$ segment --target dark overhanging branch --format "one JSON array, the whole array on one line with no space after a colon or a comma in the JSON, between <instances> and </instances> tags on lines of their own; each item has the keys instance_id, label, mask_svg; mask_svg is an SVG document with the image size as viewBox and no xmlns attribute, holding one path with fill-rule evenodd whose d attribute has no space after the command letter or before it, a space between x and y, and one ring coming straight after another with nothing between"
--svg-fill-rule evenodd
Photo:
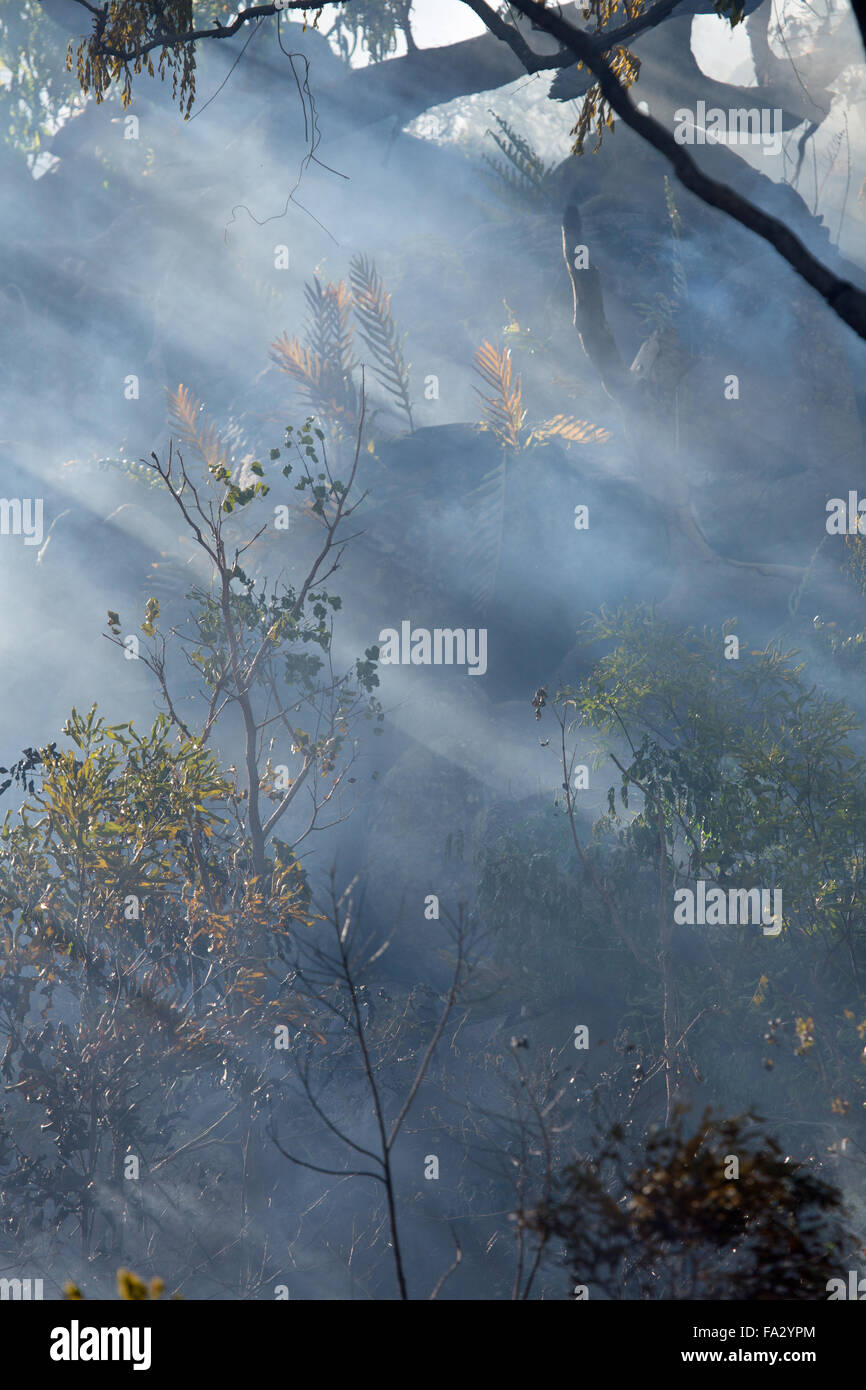
<instances>
[{"instance_id":1,"label":"dark overhanging branch","mask_svg":"<svg viewBox=\"0 0 866 1390\"><path fill-rule=\"evenodd\" d=\"M861 36L864 48L866 51L866 0L851 0L851 7L855 17Z\"/></svg>"},{"instance_id":2,"label":"dark overhanging branch","mask_svg":"<svg viewBox=\"0 0 866 1390\"><path fill-rule=\"evenodd\" d=\"M480 18L491 34L507 43L529 72L533 73L572 66L581 59L568 45L561 45L555 54L547 55L538 54L526 42L516 27L510 24L484 0L463 0L464 4ZM604 31L605 47L613 47L653 29L682 4L684 0L658 0L652 8L615 29Z\"/></svg>"},{"instance_id":3,"label":"dark overhanging branch","mask_svg":"<svg viewBox=\"0 0 866 1390\"><path fill-rule=\"evenodd\" d=\"M307 10L323 5L339 5L345 0L318 0L314 7L309 0L283 0L283 2L251 5L240 11L229 24L217 23L207 28L180 31L161 27L151 40L130 49L117 49L100 42L98 51L104 56L128 63L159 47L185 46L203 39L226 39L238 32L245 23L292 11ZM579 59L567 45L553 55L540 55L533 52L518 31L481 0L464 0L496 38L505 39L504 29L515 35L524 50L516 55L527 65L527 71L538 72L572 65ZM606 40L612 47L655 27L682 4L684 0L659 0L650 10L605 33ZM73 0L93 15L96 22L96 37L101 40L107 20L107 8L85 0ZM402 25L409 54L422 52L409 37L409 31Z\"/></svg>"},{"instance_id":4,"label":"dark overhanging branch","mask_svg":"<svg viewBox=\"0 0 866 1390\"><path fill-rule=\"evenodd\" d=\"M339 81L320 83L318 96L329 113L330 138L387 117L407 122L432 106L518 80L527 71L573 70L579 58L560 44L555 53L535 54L516 29L498 16L494 7L479 0L465 0L485 25L484 35L432 48L412 48L405 55L354 69ZM614 46L655 29L673 14L707 14L713 11L712 0L657 0L648 11L622 25L604 31L605 42ZM200 39L227 39L244 23L255 19L259 25L272 14L289 13L289 9L281 11L273 4L247 6L232 23L179 34L164 29L147 47L157 46L161 40L180 49L193 45ZM85 0L73 0L94 15L95 27L90 40L94 56L110 56L103 35L105 15L102 8ZM503 38L510 36L523 44L520 57ZM744 0L744 11L749 13L763 0ZM131 48L121 58L133 62L138 51ZM305 8L296 2L291 9Z\"/></svg>"},{"instance_id":5,"label":"dark overhanging branch","mask_svg":"<svg viewBox=\"0 0 866 1390\"><path fill-rule=\"evenodd\" d=\"M158 47L185 46L207 38L225 39L233 36L245 23L294 10L308 10L323 5L337 5L343 0L316 0L315 6L308 0L283 0L280 4L274 3L253 5L241 10L231 22L225 25L218 23L208 28L188 31L160 30L155 37L128 50L115 48L99 42L99 54L127 63L132 62ZM100 7L87 0L73 0L95 16L97 23L96 37L100 39L105 26L108 7Z\"/></svg>"},{"instance_id":6,"label":"dark overhanging branch","mask_svg":"<svg viewBox=\"0 0 866 1390\"><path fill-rule=\"evenodd\" d=\"M514 80L519 74L502 71L482 71L480 84L466 80L453 82L455 72L466 74L476 63L485 68L478 45L491 36L506 41L510 49L516 40L520 50L514 49L523 70L535 73L573 67L580 60L566 45L551 54L538 54L526 43L519 31L482 0L463 0L485 24L486 35L438 47L421 49L407 41L408 52L387 62L356 69L349 76L353 91L366 92L369 78L382 76L389 91L396 86L405 101L405 87L417 88L439 75L452 90L435 92L419 109ZM108 11L89 0L73 0L94 16L95 54L128 63L159 46L181 48L205 39L230 39L246 22L310 8L309 0L292 0L283 7L274 3L248 6L229 24L217 24L205 29L178 32L164 28L145 44L124 50L107 46L103 37ZM614 29L604 30L605 41L613 47L654 29L674 12L701 14L714 12L710 0L658 0L649 10ZM749 12L763 0L745 0L745 12ZM323 4L338 4L344 0L323 0Z\"/></svg>"},{"instance_id":7,"label":"dark overhanging branch","mask_svg":"<svg viewBox=\"0 0 866 1390\"><path fill-rule=\"evenodd\" d=\"M652 28L669 16L683 0L659 0L648 12L598 37L582 31L536 0L512 0L513 8L560 45L553 55L536 54L516 27L502 18L486 0L463 0L493 35L505 43L526 72L532 74L581 62L594 76L606 101L621 120L668 160L679 182L698 198L716 208L770 244L794 270L860 338L866 339L866 293L834 274L810 252L785 223L760 209L727 185L704 174L687 152L659 122L634 107L606 57L611 48ZM248 6L228 24L182 33L164 32L129 52L101 47L101 52L125 62L132 61L156 47L187 45L206 38L228 39L248 21L310 7L308 0L285 0L279 6L275 3ZM84 0L74 0L96 18L97 34L104 25L106 9ZM866 27L866 0L851 0L862 33ZM410 61L430 51L407 55ZM338 0L322 0L327 5Z\"/></svg>"},{"instance_id":8,"label":"dark overhanging branch","mask_svg":"<svg viewBox=\"0 0 866 1390\"><path fill-rule=\"evenodd\" d=\"M818 292L835 314L861 338L866 340L866 294L848 281L842 280L811 254L795 234L780 220L764 212L728 186L704 174L686 151L660 123L634 106L610 65L605 51L611 40L606 34L603 47L599 40L579 30L535 0L512 0L515 9L536 23L537 27L569 49L594 75L609 106L638 135L666 157L679 181L705 203L715 207L769 243L804 281ZM525 41L512 27L505 25L507 33L499 34L518 56ZM481 0L464 0L477 13L491 9Z\"/></svg>"}]
</instances>

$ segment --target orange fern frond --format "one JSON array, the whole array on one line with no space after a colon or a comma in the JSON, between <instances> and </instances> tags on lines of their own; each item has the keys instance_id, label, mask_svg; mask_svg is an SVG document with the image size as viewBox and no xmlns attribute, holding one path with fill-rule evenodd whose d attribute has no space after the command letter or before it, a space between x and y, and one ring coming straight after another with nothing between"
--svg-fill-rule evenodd
<instances>
[{"instance_id":1,"label":"orange fern frond","mask_svg":"<svg viewBox=\"0 0 866 1390\"><path fill-rule=\"evenodd\" d=\"M284 333L270 345L270 356L277 366L289 376L304 395L312 412L339 430L351 430L357 417L359 405L351 374L356 365L353 355L353 330L349 321L352 299L349 288L344 281L322 285L317 276L304 288L309 310L306 342Z\"/></svg>"},{"instance_id":2,"label":"orange fern frond","mask_svg":"<svg viewBox=\"0 0 866 1390\"><path fill-rule=\"evenodd\" d=\"M540 439L557 436L570 442L585 443L604 443L612 437L609 431L573 416L564 416L560 414L547 421L536 430L536 436Z\"/></svg>"},{"instance_id":3,"label":"orange fern frond","mask_svg":"<svg viewBox=\"0 0 866 1390\"><path fill-rule=\"evenodd\" d=\"M523 443L523 429L526 413L522 403L522 387L519 375L513 374L510 348L500 349L486 340L475 353L476 369L494 392L489 396L478 388L474 388L486 405L484 427L490 429L503 445L517 449L521 448Z\"/></svg>"},{"instance_id":4,"label":"orange fern frond","mask_svg":"<svg viewBox=\"0 0 866 1390\"><path fill-rule=\"evenodd\" d=\"M271 344L270 354L273 361L296 382L309 396L318 395L322 380L322 362L319 354L310 348L303 346L297 337L284 333Z\"/></svg>"},{"instance_id":5,"label":"orange fern frond","mask_svg":"<svg viewBox=\"0 0 866 1390\"><path fill-rule=\"evenodd\" d=\"M229 465L229 453L214 424L203 412L202 403L181 383L175 392L167 391L169 416L176 426L181 439L193 447L202 458L211 472L227 469Z\"/></svg>"}]
</instances>

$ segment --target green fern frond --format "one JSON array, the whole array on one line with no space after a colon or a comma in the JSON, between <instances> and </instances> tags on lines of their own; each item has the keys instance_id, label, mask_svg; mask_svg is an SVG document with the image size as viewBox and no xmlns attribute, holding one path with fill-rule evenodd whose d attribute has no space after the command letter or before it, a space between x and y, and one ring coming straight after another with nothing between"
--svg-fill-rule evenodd
<instances>
[{"instance_id":1,"label":"green fern frond","mask_svg":"<svg viewBox=\"0 0 866 1390\"><path fill-rule=\"evenodd\" d=\"M550 202L549 180L555 166L546 165L527 139L519 134L509 122L491 110L491 114L499 127L500 134L491 129L486 132L502 152L506 162L483 155L484 160L493 175L481 173L486 180L509 204L547 206Z\"/></svg>"},{"instance_id":2,"label":"green fern frond","mask_svg":"<svg viewBox=\"0 0 866 1390\"><path fill-rule=\"evenodd\" d=\"M409 370L403 356L403 339L398 337L391 311L391 295L387 293L374 263L361 253L352 258L350 269L350 280L355 311L362 338L375 359L374 374L379 382L396 400L407 418L410 430L414 429L409 388Z\"/></svg>"},{"instance_id":3,"label":"green fern frond","mask_svg":"<svg viewBox=\"0 0 866 1390\"><path fill-rule=\"evenodd\" d=\"M305 296L309 309L307 341L324 363L328 363L343 376L348 375L356 364L353 357L353 329L350 322L351 295L344 281L323 285L315 275L312 282L305 285Z\"/></svg>"},{"instance_id":4,"label":"green fern frond","mask_svg":"<svg viewBox=\"0 0 866 1390\"><path fill-rule=\"evenodd\" d=\"M467 550L467 579L472 605L483 615L492 600L500 567L503 543L506 497L508 455L503 453L501 461L483 477L481 483L466 496L466 503L472 511L473 521L472 537Z\"/></svg>"}]
</instances>

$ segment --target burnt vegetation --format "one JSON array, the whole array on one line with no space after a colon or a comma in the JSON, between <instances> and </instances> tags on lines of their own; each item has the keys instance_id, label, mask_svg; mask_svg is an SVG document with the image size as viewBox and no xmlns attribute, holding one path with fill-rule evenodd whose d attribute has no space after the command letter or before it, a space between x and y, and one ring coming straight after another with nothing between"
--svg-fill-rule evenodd
<instances>
[{"instance_id":1,"label":"burnt vegetation","mask_svg":"<svg viewBox=\"0 0 866 1390\"><path fill-rule=\"evenodd\" d=\"M5 524L0 559L10 603L0 838L0 1264L69 1299L399 1299L818 1300L863 1257L866 1186L866 742L863 738L866 554L861 534L828 535L825 503L858 487L863 421L864 271L851 250L863 221L853 176L864 153L838 116L863 62L859 9L790 10L786 52L768 3L466 4L482 34L419 48L410 0L304 6L114 0L108 6L23 0L0 17L7 273L0 290L3 505L23 492L45 499L45 532L32 547ZM780 113L786 156L772 176L724 142L693 149L674 140L675 111L701 102ZM380 634L408 622L424 632L487 631L484 679L455 662L383 661ZM676 892L781 891L779 922L675 919ZM708 77L695 59L693 20L714 15L747 43L757 86ZM545 105L516 79L549 74Z\"/></svg>"}]
</instances>

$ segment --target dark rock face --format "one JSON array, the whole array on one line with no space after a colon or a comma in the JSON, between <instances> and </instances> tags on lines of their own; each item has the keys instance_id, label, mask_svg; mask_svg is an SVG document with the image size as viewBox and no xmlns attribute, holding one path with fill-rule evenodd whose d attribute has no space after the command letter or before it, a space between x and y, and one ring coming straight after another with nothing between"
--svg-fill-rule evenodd
<instances>
[{"instance_id":1,"label":"dark rock face","mask_svg":"<svg viewBox=\"0 0 866 1390\"><path fill-rule=\"evenodd\" d=\"M665 594L667 541L663 514L633 483L603 476L604 461L617 445L536 445L516 453L502 448L491 434L466 425L425 428L380 449L384 495L400 479L407 479L399 521L387 503L377 508L377 485L373 482L364 543L385 571L391 563L399 564L408 581L402 592L416 622L488 627L489 673L484 687L498 699L521 698L550 676L557 661L572 644L575 631L589 610Z\"/></svg>"}]
</instances>

